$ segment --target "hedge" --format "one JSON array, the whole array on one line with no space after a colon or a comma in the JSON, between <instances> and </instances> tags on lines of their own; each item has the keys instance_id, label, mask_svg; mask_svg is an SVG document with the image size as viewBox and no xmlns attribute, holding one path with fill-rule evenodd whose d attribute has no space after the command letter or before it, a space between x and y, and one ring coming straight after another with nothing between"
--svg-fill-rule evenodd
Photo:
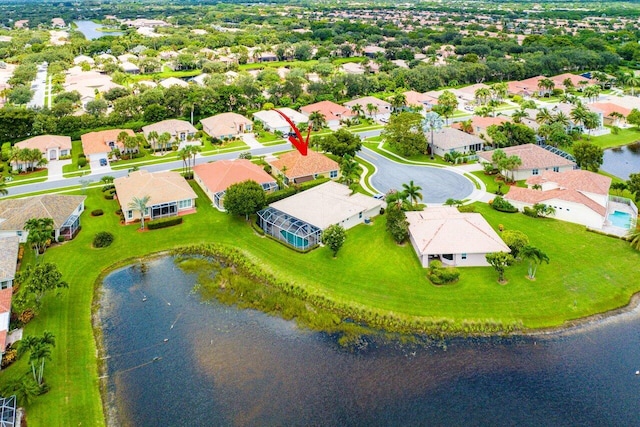
<instances>
[{"instance_id":1,"label":"hedge","mask_svg":"<svg viewBox=\"0 0 640 427\"><path fill-rule=\"evenodd\" d=\"M173 217L169 218L158 220L147 222L147 226L149 230L159 229L168 227L181 224L183 221L183 217Z\"/></svg>"},{"instance_id":2,"label":"hedge","mask_svg":"<svg viewBox=\"0 0 640 427\"><path fill-rule=\"evenodd\" d=\"M95 217L96 216L102 216L103 214L103 210L101 209L96 209L91 212L91 216Z\"/></svg>"},{"instance_id":3,"label":"hedge","mask_svg":"<svg viewBox=\"0 0 640 427\"><path fill-rule=\"evenodd\" d=\"M109 246L113 242L114 238L114 234L107 232L100 232L94 237L93 242L93 246L96 248L101 248Z\"/></svg>"},{"instance_id":4,"label":"hedge","mask_svg":"<svg viewBox=\"0 0 640 427\"><path fill-rule=\"evenodd\" d=\"M295 184L283 189L266 195L266 205L278 201L291 196L297 193L314 187L329 181L331 179L324 177L313 180L305 182L301 184Z\"/></svg>"}]
</instances>

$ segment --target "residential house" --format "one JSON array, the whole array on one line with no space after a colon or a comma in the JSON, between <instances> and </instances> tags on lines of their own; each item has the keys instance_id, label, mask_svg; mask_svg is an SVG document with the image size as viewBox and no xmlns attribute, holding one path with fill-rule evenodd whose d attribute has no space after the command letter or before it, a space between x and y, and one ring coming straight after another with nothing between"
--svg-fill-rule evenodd
<instances>
[{"instance_id":1,"label":"residential house","mask_svg":"<svg viewBox=\"0 0 640 427\"><path fill-rule=\"evenodd\" d=\"M79 55L75 57L73 61L75 65L79 65L83 63L87 63L92 67L95 63L94 59L88 56L84 55Z\"/></svg>"},{"instance_id":2,"label":"residential house","mask_svg":"<svg viewBox=\"0 0 640 427\"><path fill-rule=\"evenodd\" d=\"M531 96L535 95L542 96L546 94L547 90L539 87L538 85L541 80L546 79L546 77L541 75L527 79L519 81L512 81L508 82L508 93L513 95L526 96Z\"/></svg>"},{"instance_id":3,"label":"residential house","mask_svg":"<svg viewBox=\"0 0 640 427\"><path fill-rule=\"evenodd\" d=\"M131 137L135 136L134 132L130 129L112 129L103 131L93 132L81 135L81 140L83 151L87 158L93 165L98 165L99 159L104 159L109 160L112 151L116 149L120 150L121 152L125 150L123 143L118 142L117 138L120 133L124 132Z\"/></svg>"},{"instance_id":4,"label":"residential house","mask_svg":"<svg viewBox=\"0 0 640 427\"><path fill-rule=\"evenodd\" d=\"M192 124L184 120L172 119L169 119L142 127L142 131L146 139L151 143L149 139L149 134L154 131L159 135L165 133L169 133L171 136L171 141L176 142L181 145L200 145L200 141L194 141L197 130Z\"/></svg>"},{"instance_id":5,"label":"residential house","mask_svg":"<svg viewBox=\"0 0 640 427\"><path fill-rule=\"evenodd\" d=\"M539 175L546 171L563 172L572 170L576 168L576 163L558 154L553 153L537 145L531 144L501 148L501 149L507 156L518 156L523 164L512 172L514 180L523 180L533 176ZM492 163L492 157L495 150L478 152L480 163Z\"/></svg>"},{"instance_id":6,"label":"residential house","mask_svg":"<svg viewBox=\"0 0 640 427\"><path fill-rule=\"evenodd\" d=\"M332 179L338 178L340 167L338 163L324 155L311 150L310 149L304 157L299 151L295 150L281 155L279 159L273 160L268 162L273 168L272 172L275 176L284 175L286 184L292 182L297 184L315 179L321 177L328 177Z\"/></svg>"},{"instance_id":7,"label":"residential house","mask_svg":"<svg viewBox=\"0 0 640 427\"><path fill-rule=\"evenodd\" d=\"M410 108L423 110L423 112L427 112L432 110L433 106L437 105L438 100L436 96L429 95L424 93L420 93L415 91L407 91L402 93L404 94L406 101L406 106Z\"/></svg>"},{"instance_id":8,"label":"residential house","mask_svg":"<svg viewBox=\"0 0 640 427\"><path fill-rule=\"evenodd\" d=\"M70 137L66 136L50 135L41 135L39 136L33 137L15 144L15 147L22 149L38 149L46 160L58 160L62 157L71 155L71 150L72 146Z\"/></svg>"},{"instance_id":9,"label":"residential house","mask_svg":"<svg viewBox=\"0 0 640 427\"><path fill-rule=\"evenodd\" d=\"M597 81L592 79L586 78L584 76L568 73L564 73L550 78L555 84L555 88L566 90L569 88L564 84L567 79L571 81L571 86L575 88L592 85L597 83Z\"/></svg>"},{"instance_id":10,"label":"residential house","mask_svg":"<svg viewBox=\"0 0 640 427\"><path fill-rule=\"evenodd\" d=\"M447 153L457 152L463 154L482 151L484 145L484 141L480 137L466 133L454 128L445 127L438 131L433 131L433 154L443 157ZM428 142L432 141L430 132L425 133Z\"/></svg>"},{"instance_id":11,"label":"residential house","mask_svg":"<svg viewBox=\"0 0 640 427\"><path fill-rule=\"evenodd\" d=\"M7 338L9 332L13 281L16 275L17 263L19 248L19 239L16 235L12 237L0 237L0 364L7 345Z\"/></svg>"},{"instance_id":12,"label":"residential house","mask_svg":"<svg viewBox=\"0 0 640 427\"><path fill-rule=\"evenodd\" d=\"M493 117L472 116L470 120L471 130L473 135L479 137L485 141L491 141L491 139L487 133L487 127L494 125L498 126L504 123L510 121L503 116ZM462 130L463 128L462 122L457 122L452 125L452 127Z\"/></svg>"},{"instance_id":13,"label":"residential house","mask_svg":"<svg viewBox=\"0 0 640 427\"><path fill-rule=\"evenodd\" d=\"M449 91L453 93L459 100L463 104L468 106L472 106L477 104L475 94L478 89L488 89L491 87L483 83L479 83L457 89L450 89Z\"/></svg>"},{"instance_id":14,"label":"residential house","mask_svg":"<svg viewBox=\"0 0 640 427\"><path fill-rule=\"evenodd\" d=\"M441 261L443 265L460 267L469 266L488 266L485 256L490 253L499 252L510 252L509 248L482 216L478 213L461 213L454 207L430 207L426 210L406 212L411 243L423 267L428 267L431 260L437 259Z\"/></svg>"},{"instance_id":15,"label":"residential house","mask_svg":"<svg viewBox=\"0 0 640 427\"><path fill-rule=\"evenodd\" d=\"M264 110L254 113L253 116L254 120L262 123L264 130L271 132L280 132L283 134L287 134L292 131L291 127L287 121L279 114L274 110ZM308 123L308 117L290 108L285 107L277 109L284 114L297 126L303 123Z\"/></svg>"},{"instance_id":16,"label":"residential house","mask_svg":"<svg viewBox=\"0 0 640 427\"><path fill-rule=\"evenodd\" d=\"M131 223L140 219L140 212L131 206L135 198L149 197L144 217L152 220L167 217L189 214L196 211L196 202L197 195L180 173L171 171L161 172L149 172L145 170L132 172L127 176L114 179L118 202L125 218L125 223Z\"/></svg>"},{"instance_id":17,"label":"residential house","mask_svg":"<svg viewBox=\"0 0 640 427\"><path fill-rule=\"evenodd\" d=\"M621 126L626 124L626 117L630 114L632 110L618 105L611 102L595 102L587 105L586 107L591 111L602 112L603 125L616 126ZM617 114L623 116L618 118Z\"/></svg>"},{"instance_id":18,"label":"residential house","mask_svg":"<svg viewBox=\"0 0 640 427\"><path fill-rule=\"evenodd\" d=\"M596 229L602 229L605 224L609 202L609 189L612 181L609 177L583 170L569 170L562 172L547 171L541 174L527 179L527 188L512 187L504 198L522 211L525 207L532 207L539 202L555 208L554 218L565 221L580 224Z\"/></svg>"},{"instance_id":19,"label":"residential house","mask_svg":"<svg viewBox=\"0 0 640 427\"><path fill-rule=\"evenodd\" d=\"M203 132L213 138L218 139L234 139L245 133L253 131L253 122L241 115L233 112L229 112L220 114L203 119L200 121L203 127Z\"/></svg>"},{"instance_id":20,"label":"residential house","mask_svg":"<svg viewBox=\"0 0 640 427\"><path fill-rule=\"evenodd\" d=\"M238 159L234 160L223 160L197 165L194 168L194 180L198 183L217 209L224 211L224 196L228 187L235 184L249 180L254 181L262 186L266 192L271 192L277 190L278 186L276 180L262 168L248 160L244 159Z\"/></svg>"},{"instance_id":21,"label":"residential house","mask_svg":"<svg viewBox=\"0 0 640 427\"><path fill-rule=\"evenodd\" d=\"M174 77L170 77L160 81L159 84L163 87L168 89L169 88L173 86L175 86L188 87L188 83L185 81L181 79Z\"/></svg>"},{"instance_id":22,"label":"residential house","mask_svg":"<svg viewBox=\"0 0 640 427\"><path fill-rule=\"evenodd\" d=\"M363 50L364 57L365 56L371 58L375 58L379 55L384 55L386 51L387 50L383 48L378 46L372 45L368 46L365 46Z\"/></svg>"},{"instance_id":23,"label":"residential house","mask_svg":"<svg viewBox=\"0 0 640 427\"><path fill-rule=\"evenodd\" d=\"M79 218L84 209L84 201L87 196L78 196L51 194L42 195L19 199L0 199L0 237L11 236L18 236L21 243L26 242L28 233L24 228L25 223L30 219L39 218L51 218L53 222L53 233L55 241L61 236L68 240L73 239L79 230L80 224Z\"/></svg>"},{"instance_id":24,"label":"residential house","mask_svg":"<svg viewBox=\"0 0 640 427\"><path fill-rule=\"evenodd\" d=\"M320 237L323 230L332 225L337 224L346 229L351 228L359 224L368 222L371 218L379 214L383 201L358 193L353 193L347 186L330 181L281 200L270 204L268 208L258 212L258 225L269 235L300 250L306 250L314 247L320 243Z\"/></svg>"},{"instance_id":25,"label":"residential house","mask_svg":"<svg viewBox=\"0 0 640 427\"><path fill-rule=\"evenodd\" d=\"M365 74L366 70L364 66L362 64L353 62L349 62L341 65L340 68L342 71L348 74L353 74L360 75Z\"/></svg>"},{"instance_id":26,"label":"residential house","mask_svg":"<svg viewBox=\"0 0 640 427\"><path fill-rule=\"evenodd\" d=\"M389 120L392 110L392 105L388 102L372 96L365 96L367 97L358 98L344 103L344 105L352 110L356 105L360 106L365 117L381 122L386 122ZM370 111L368 106L376 107Z\"/></svg>"},{"instance_id":27,"label":"residential house","mask_svg":"<svg viewBox=\"0 0 640 427\"><path fill-rule=\"evenodd\" d=\"M141 71L139 67L133 63L129 62L122 62L121 65L120 65L124 73L131 74L140 74L140 70Z\"/></svg>"},{"instance_id":28,"label":"residential house","mask_svg":"<svg viewBox=\"0 0 640 427\"><path fill-rule=\"evenodd\" d=\"M588 132L592 135L602 135L610 133L610 130L604 127L604 115L603 111L593 106L593 104L587 104L586 106L589 111L597 114L598 120L597 126L593 129L588 130L580 123L574 122L571 116L573 110L575 106L565 103L559 103L549 110L554 114L557 114L561 112L567 117L568 117L570 122L567 128L567 132L571 131L572 129L577 128L586 133Z\"/></svg>"},{"instance_id":29,"label":"residential house","mask_svg":"<svg viewBox=\"0 0 640 427\"><path fill-rule=\"evenodd\" d=\"M305 116L310 117L311 113L318 112L323 116L328 127L333 130L337 130L341 125L341 120L346 119L350 119L354 117L353 112L348 108L340 105L331 101L322 101L320 102L301 107L300 110Z\"/></svg>"}]
</instances>

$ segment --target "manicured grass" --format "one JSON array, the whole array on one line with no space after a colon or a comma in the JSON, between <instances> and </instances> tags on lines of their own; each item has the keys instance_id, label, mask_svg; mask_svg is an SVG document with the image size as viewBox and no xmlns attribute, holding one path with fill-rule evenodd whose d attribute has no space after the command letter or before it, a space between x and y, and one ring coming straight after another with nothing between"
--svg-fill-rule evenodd
<instances>
[{"instance_id":1,"label":"manicured grass","mask_svg":"<svg viewBox=\"0 0 640 427\"><path fill-rule=\"evenodd\" d=\"M275 134L269 132L263 131L261 131L257 137L256 135L256 138L259 142L264 144L265 143L276 141L283 141L283 138L275 135Z\"/></svg>"},{"instance_id":2,"label":"manicured grass","mask_svg":"<svg viewBox=\"0 0 640 427\"><path fill-rule=\"evenodd\" d=\"M521 321L526 328L537 328L562 325L566 321L626 305L633 293L640 290L637 274L640 252L634 252L627 242L585 231L584 227L549 219L533 219L520 214L503 214L481 204L475 205L495 229L502 223L506 229L519 229L529 236L531 243L548 254L552 264L540 266L536 282L525 279L527 264L522 263L509 268L506 273L508 285L499 285L493 268L462 268L460 281L452 285L435 287L429 283L410 245L397 246L385 231L386 216L375 218L372 226L360 225L348 231L346 243L335 260L325 247L306 254L297 253L270 239L260 238L244 220L216 211L196 185L199 198L197 214L185 216L183 224L172 228L140 233L137 225L121 226L115 212L118 202L105 200L98 189L87 190L86 210L103 209L106 215L98 217L82 216L82 230L75 240L49 249L44 260L58 264L70 289L45 297L42 311L25 329L25 335L41 334L45 330L54 332L57 343L45 372L50 391L26 407L31 426L105 425L99 392L98 365L91 325L91 307L94 285L103 271L123 260L184 245L214 242L236 247L268 272L340 303L363 307L375 313L392 313L403 318L414 316L435 319L450 319L455 322L491 319L497 322ZM91 241L96 233L106 229L115 235L113 246L99 250L91 248ZM27 360L23 359L0 373L0 383L21 376L27 369Z\"/></svg>"},{"instance_id":3,"label":"manicured grass","mask_svg":"<svg viewBox=\"0 0 640 427\"><path fill-rule=\"evenodd\" d=\"M72 163L67 165L63 165L63 176L67 177L82 174L86 171L90 171L90 165L88 161L85 166L81 168L78 167L78 161L79 155L83 153L82 144L80 140L72 141Z\"/></svg>"},{"instance_id":4,"label":"manicured grass","mask_svg":"<svg viewBox=\"0 0 640 427\"><path fill-rule=\"evenodd\" d=\"M8 186L46 181L48 174L48 170L45 166L42 169L31 172L11 174L5 172L5 178L8 179L6 182ZM6 169L11 167L7 165Z\"/></svg>"},{"instance_id":5,"label":"manicured grass","mask_svg":"<svg viewBox=\"0 0 640 427\"><path fill-rule=\"evenodd\" d=\"M487 192L495 194L498 189L498 181L496 181L497 175L487 175L482 171L475 171L470 173L475 176L481 180L485 184ZM503 194L507 194L511 186L503 183L501 190Z\"/></svg>"},{"instance_id":6,"label":"manicured grass","mask_svg":"<svg viewBox=\"0 0 640 427\"><path fill-rule=\"evenodd\" d=\"M590 142L604 149L618 146L627 145L640 140L640 127L633 127L631 128L620 129L617 135L612 133L607 135L591 137L589 140L583 137L586 141Z\"/></svg>"}]
</instances>

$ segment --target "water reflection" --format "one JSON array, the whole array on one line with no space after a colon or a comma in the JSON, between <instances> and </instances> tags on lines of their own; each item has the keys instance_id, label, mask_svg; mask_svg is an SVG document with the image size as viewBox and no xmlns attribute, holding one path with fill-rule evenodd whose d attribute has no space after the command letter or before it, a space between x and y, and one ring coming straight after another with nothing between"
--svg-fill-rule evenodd
<instances>
[{"instance_id":1,"label":"water reflection","mask_svg":"<svg viewBox=\"0 0 640 427\"><path fill-rule=\"evenodd\" d=\"M621 147L604 150L603 163L601 169L624 180L628 180L631 173L640 173L640 142L636 142L636 143Z\"/></svg>"},{"instance_id":2,"label":"water reflection","mask_svg":"<svg viewBox=\"0 0 640 427\"><path fill-rule=\"evenodd\" d=\"M101 314L108 355L109 391L124 425L146 426L163 425L448 425L637 425L637 398L640 380L633 372L640 367L640 331L637 313L568 333L531 338L456 339L434 346L372 345L358 354L339 349L333 340L323 334L298 329L295 324L249 310L241 311L215 303L203 305L191 291L193 277L185 276L168 257L151 263L146 275L128 267L107 276Z\"/></svg>"}]
</instances>

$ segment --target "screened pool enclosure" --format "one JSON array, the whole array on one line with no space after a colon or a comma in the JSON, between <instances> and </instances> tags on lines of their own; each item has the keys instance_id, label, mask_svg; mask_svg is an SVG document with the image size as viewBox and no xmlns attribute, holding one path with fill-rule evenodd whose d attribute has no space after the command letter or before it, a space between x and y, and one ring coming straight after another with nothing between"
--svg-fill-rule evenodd
<instances>
[{"instance_id":1,"label":"screened pool enclosure","mask_svg":"<svg viewBox=\"0 0 640 427\"><path fill-rule=\"evenodd\" d=\"M301 220L272 207L267 208L258 212L258 225L268 234L289 245L301 250L305 250L315 246L320 242L321 229Z\"/></svg>"}]
</instances>

